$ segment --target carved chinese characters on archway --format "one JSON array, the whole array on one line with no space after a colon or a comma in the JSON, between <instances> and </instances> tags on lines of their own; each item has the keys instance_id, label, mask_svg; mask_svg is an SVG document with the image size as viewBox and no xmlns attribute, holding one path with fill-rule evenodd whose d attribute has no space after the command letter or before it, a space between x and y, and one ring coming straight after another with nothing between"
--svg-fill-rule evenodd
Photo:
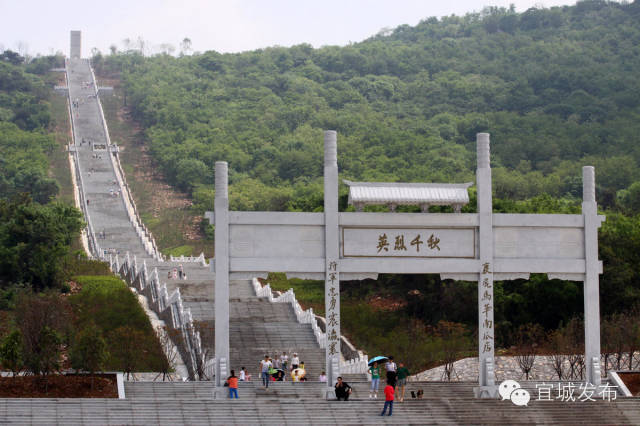
<instances>
[{"instance_id":1,"label":"carved chinese characters on archway","mask_svg":"<svg viewBox=\"0 0 640 426\"><path fill-rule=\"evenodd\" d=\"M493 307L493 275L491 269L491 264L487 262L482 264L482 268L480 276L480 289L479 293L480 301L479 306L481 310L480 315L481 318L479 334L481 339L481 353L492 353L494 345L494 322Z\"/></svg>"},{"instance_id":2,"label":"carved chinese characters on archway","mask_svg":"<svg viewBox=\"0 0 640 426\"><path fill-rule=\"evenodd\" d=\"M470 228L447 229L433 228L383 228L379 229L371 228L342 227L342 257L436 257L475 258L475 230Z\"/></svg>"},{"instance_id":3,"label":"carved chinese characters on archway","mask_svg":"<svg viewBox=\"0 0 640 426\"><path fill-rule=\"evenodd\" d=\"M326 327L327 344L329 355L338 355L339 329L339 277L337 261L329 261L328 264L327 283L326 284L328 301L327 299Z\"/></svg>"}]
</instances>

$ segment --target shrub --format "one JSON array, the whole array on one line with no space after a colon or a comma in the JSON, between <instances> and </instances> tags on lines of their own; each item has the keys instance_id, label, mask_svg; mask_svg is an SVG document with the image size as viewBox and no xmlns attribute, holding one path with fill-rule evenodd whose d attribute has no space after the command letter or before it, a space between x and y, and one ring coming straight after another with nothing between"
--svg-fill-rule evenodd
<instances>
[{"instance_id":1,"label":"shrub","mask_svg":"<svg viewBox=\"0 0 640 426\"><path fill-rule=\"evenodd\" d=\"M15 330L7 336L3 341L0 347L0 361L4 368L11 370L14 377L19 373L23 366L22 345L22 334L17 330Z\"/></svg>"}]
</instances>

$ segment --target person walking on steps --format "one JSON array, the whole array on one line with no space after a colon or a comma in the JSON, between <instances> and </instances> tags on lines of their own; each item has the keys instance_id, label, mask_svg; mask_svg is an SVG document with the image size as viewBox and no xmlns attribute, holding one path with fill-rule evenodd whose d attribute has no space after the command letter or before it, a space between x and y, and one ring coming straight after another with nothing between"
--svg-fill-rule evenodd
<instances>
[{"instance_id":1,"label":"person walking on steps","mask_svg":"<svg viewBox=\"0 0 640 426\"><path fill-rule=\"evenodd\" d=\"M368 369L371 374L371 386L369 399L373 398L372 397L377 399L377 395L379 387L380 373L380 368L377 362L374 362L372 366Z\"/></svg>"},{"instance_id":2,"label":"person walking on steps","mask_svg":"<svg viewBox=\"0 0 640 426\"><path fill-rule=\"evenodd\" d=\"M269 356L265 355L263 360L260 362L261 376L263 383L264 389L267 390L268 388L269 383L270 379L269 371L272 367L272 364L270 360L269 362Z\"/></svg>"},{"instance_id":3,"label":"person walking on steps","mask_svg":"<svg viewBox=\"0 0 640 426\"><path fill-rule=\"evenodd\" d=\"M232 375L227 378L226 383L228 385L229 391L229 399L233 399L235 394L235 398L238 399L238 377L235 376L235 374L234 370L231 370L231 374Z\"/></svg>"},{"instance_id":4,"label":"person walking on steps","mask_svg":"<svg viewBox=\"0 0 640 426\"><path fill-rule=\"evenodd\" d=\"M392 414L394 398L394 387L389 384L387 384L384 390L385 398L385 402L383 410L381 414L379 415L384 416L387 410L387 406L389 409L388 417L389 416L393 415Z\"/></svg>"},{"instance_id":5,"label":"person walking on steps","mask_svg":"<svg viewBox=\"0 0 640 426\"><path fill-rule=\"evenodd\" d=\"M393 361L394 357L389 355L388 360L386 364L385 363L387 384L391 384L394 388L396 384L396 376L397 366L395 362Z\"/></svg>"},{"instance_id":6,"label":"person walking on steps","mask_svg":"<svg viewBox=\"0 0 640 426\"><path fill-rule=\"evenodd\" d=\"M404 400L405 390L407 379L409 375L409 371L401 361L399 367L397 371L397 375L399 390L399 397L400 395L399 401L402 403Z\"/></svg>"}]
</instances>

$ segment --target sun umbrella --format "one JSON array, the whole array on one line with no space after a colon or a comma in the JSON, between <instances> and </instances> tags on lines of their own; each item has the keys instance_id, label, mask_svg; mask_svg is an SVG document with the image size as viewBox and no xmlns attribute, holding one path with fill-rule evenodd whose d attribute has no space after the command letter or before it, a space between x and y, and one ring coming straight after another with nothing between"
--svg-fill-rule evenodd
<instances>
[{"instance_id":1,"label":"sun umbrella","mask_svg":"<svg viewBox=\"0 0 640 426\"><path fill-rule=\"evenodd\" d=\"M298 381L303 378L306 374L306 373L305 369L297 368L298 369L294 369L291 373L291 377L293 381Z\"/></svg>"},{"instance_id":2,"label":"sun umbrella","mask_svg":"<svg viewBox=\"0 0 640 426\"><path fill-rule=\"evenodd\" d=\"M273 371L271 370L269 370L269 374L277 380L281 380L281 377L284 377L285 373L283 369L273 369Z\"/></svg>"},{"instance_id":3,"label":"sun umbrella","mask_svg":"<svg viewBox=\"0 0 640 426\"><path fill-rule=\"evenodd\" d=\"M369 360L368 365L372 365L375 361L376 362L380 363L380 361L384 361L388 360L388 358L384 356L377 356Z\"/></svg>"}]
</instances>

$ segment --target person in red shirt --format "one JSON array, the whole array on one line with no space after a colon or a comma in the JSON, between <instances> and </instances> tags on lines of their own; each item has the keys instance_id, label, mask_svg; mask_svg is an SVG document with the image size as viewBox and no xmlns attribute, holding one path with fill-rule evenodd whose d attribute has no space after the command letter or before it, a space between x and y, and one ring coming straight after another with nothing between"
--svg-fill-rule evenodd
<instances>
[{"instance_id":1,"label":"person in red shirt","mask_svg":"<svg viewBox=\"0 0 640 426\"><path fill-rule=\"evenodd\" d=\"M384 390L385 398L385 402L383 410L380 416L384 416L388 406L389 410L388 416L391 416L392 414L394 398L394 387L389 384L388 383Z\"/></svg>"},{"instance_id":2,"label":"person in red shirt","mask_svg":"<svg viewBox=\"0 0 640 426\"><path fill-rule=\"evenodd\" d=\"M226 383L228 384L229 392L229 398L231 399L235 396L236 399L238 399L238 379L235 375L235 374L234 370L231 370L231 376L227 379Z\"/></svg>"}]
</instances>

